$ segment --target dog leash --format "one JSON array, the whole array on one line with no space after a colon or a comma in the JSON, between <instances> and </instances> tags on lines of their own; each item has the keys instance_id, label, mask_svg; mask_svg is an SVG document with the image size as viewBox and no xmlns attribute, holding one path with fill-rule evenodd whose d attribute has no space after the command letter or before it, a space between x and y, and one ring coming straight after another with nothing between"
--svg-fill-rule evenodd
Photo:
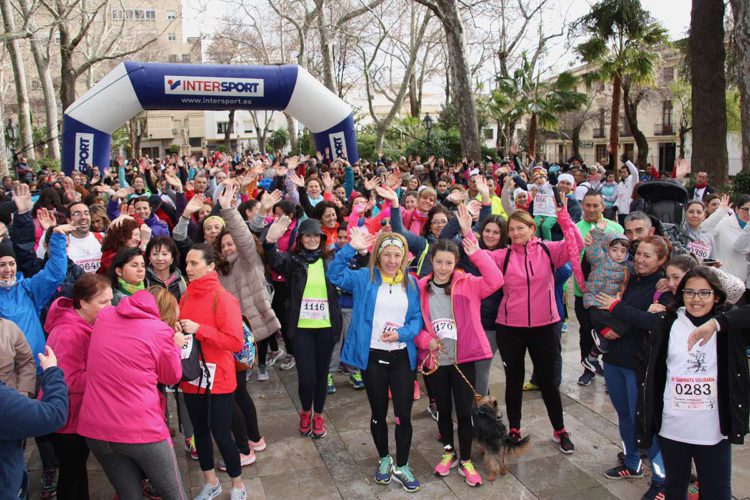
<instances>
[{"instance_id":1,"label":"dog leash","mask_svg":"<svg viewBox=\"0 0 750 500\"><path fill-rule=\"evenodd\" d=\"M428 376L434 374L439 367L439 360L441 355L444 351L443 343L436 337L434 337L438 344L438 349L429 352L429 353L422 361L419 367L419 370L423 375ZM480 401L482 397L477 391L459 367L454 357L451 361L452 365L470 389L473 394L473 397L476 403ZM425 369L428 360L430 360L432 368Z\"/></svg>"}]
</instances>

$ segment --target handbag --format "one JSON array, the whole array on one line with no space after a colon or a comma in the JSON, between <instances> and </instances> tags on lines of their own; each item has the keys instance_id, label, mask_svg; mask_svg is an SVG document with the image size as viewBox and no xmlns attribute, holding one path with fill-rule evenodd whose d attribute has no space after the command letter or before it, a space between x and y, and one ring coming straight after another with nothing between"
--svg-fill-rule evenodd
<instances>
[{"instance_id":1,"label":"handbag","mask_svg":"<svg viewBox=\"0 0 750 500\"><path fill-rule=\"evenodd\" d=\"M238 352L233 354L236 363L244 366L248 369L252 368L256 359L256 353L257 351L253 332L249 321L243 314L242 318L243 326L243 348Z\"/></svg>"}]
</instances>

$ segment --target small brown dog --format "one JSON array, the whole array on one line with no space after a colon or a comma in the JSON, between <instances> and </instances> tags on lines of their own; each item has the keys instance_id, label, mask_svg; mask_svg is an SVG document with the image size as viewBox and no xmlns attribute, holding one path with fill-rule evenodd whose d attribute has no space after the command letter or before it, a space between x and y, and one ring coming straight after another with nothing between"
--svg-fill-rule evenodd
<instances>
[{"instance_id":1,"label":"small brown dog","mask_svg":"<svg viewBox=\"0 0 750 500\"><path fill-rule=\"evenodd\" d=\"M499 409L497 400L491 396L486 396L481 399L472 414L474 439L478 445L486 466L490 473L486 478L490 481L494 481L498 474L505 475L508 470L506 460L508 455L519 456L526 452L530 444L528 435L519 441L511 440L508 434L507 428L502 419Z\"/></svg>"}]
</instances>

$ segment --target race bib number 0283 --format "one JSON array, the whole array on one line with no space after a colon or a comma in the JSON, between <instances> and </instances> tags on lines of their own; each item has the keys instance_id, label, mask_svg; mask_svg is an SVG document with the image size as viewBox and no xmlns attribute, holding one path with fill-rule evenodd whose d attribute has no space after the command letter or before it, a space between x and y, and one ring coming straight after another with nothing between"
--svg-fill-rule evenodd
<instances>
[{"instance_id":1,"label":"race bib number 0283","mask_svg":"<svg viewBox=\"0 0 750 500\"><path fill-rule=\"evenodd\" d=\"M715 377L703 376L672 376L670 382L670 386L672 405L673 409L686 410L711 410L717 408L717 385Z\"/></svg>"}]
</instances>

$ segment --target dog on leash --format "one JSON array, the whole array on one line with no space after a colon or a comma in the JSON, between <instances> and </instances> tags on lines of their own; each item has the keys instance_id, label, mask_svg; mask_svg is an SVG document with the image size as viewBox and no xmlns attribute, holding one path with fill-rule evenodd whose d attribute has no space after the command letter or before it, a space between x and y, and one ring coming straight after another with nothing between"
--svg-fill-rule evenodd
<instances>
[{"instance_id":1,"label":"dog on leash","mask_svg":"<svg viewBox=\"0 0 750 500\"><path fill-rule=\"evenodd\" d=\"M497 400L491 396L484 396L472 412L474 440L478 445L486 466L490 473L486 478L490 481L494 481L498 474L505 475L508 470L506 459L508 455L519 456L526 452L530 444L529 436L524 437L521 441L515 442L510 439L506 426L503 422L499 409Z\"/></svg>"}]
</instances>

